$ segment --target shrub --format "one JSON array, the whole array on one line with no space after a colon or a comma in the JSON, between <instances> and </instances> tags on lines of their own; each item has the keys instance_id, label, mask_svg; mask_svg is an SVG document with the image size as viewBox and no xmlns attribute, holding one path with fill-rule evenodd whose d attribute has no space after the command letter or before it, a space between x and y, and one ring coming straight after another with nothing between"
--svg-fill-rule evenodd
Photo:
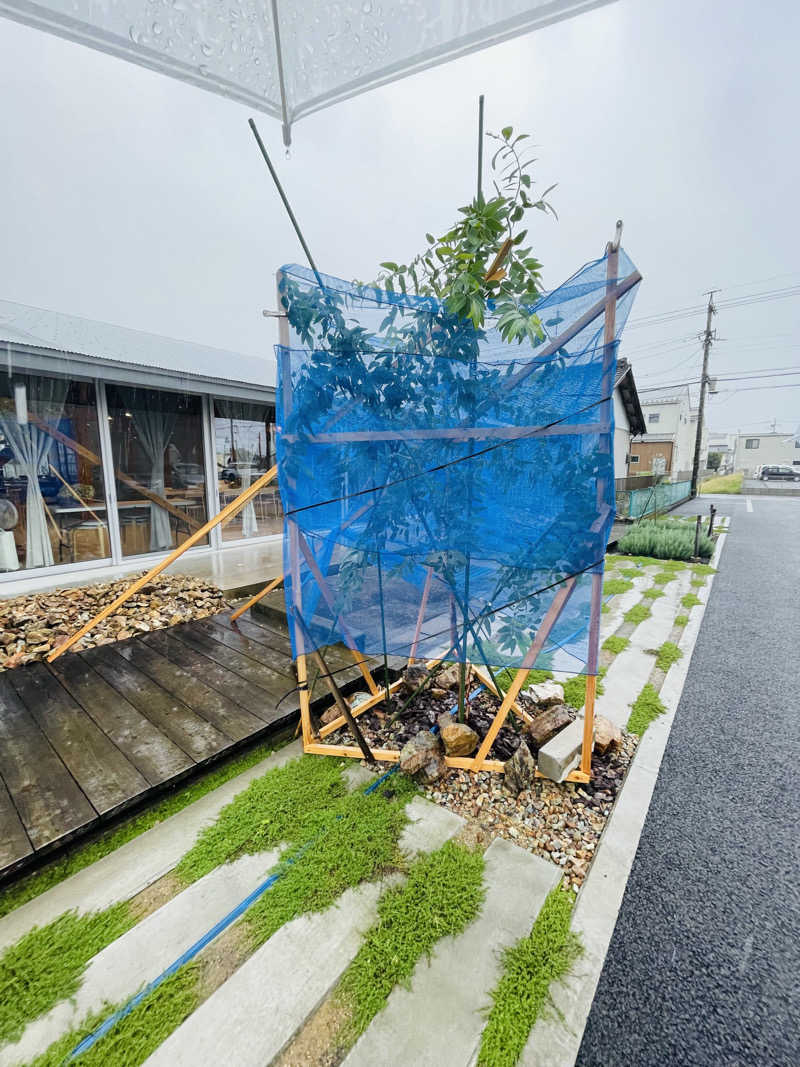
<instances>
[{"instance_id":1,"label":"shrub","mask_svg":"<svg viewBox=\"0 0 800 1067\"><path fill-rule=\"evenodd\" d=\"M694 554L694 528L678 520L659 520L642 522L632 527L618 543L618 551L623 554L639 556L643 555L659 559L689 560ZM713 551L713 542L706 535L701 533L698 550L700 555L705 558L710 557Z\"/></svg>"}]
</instances>

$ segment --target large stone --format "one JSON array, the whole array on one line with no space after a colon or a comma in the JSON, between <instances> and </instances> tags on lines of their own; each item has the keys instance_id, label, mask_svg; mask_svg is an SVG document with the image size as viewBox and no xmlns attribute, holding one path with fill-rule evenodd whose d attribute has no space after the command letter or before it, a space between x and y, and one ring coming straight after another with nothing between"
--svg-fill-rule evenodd
<instances>
[{"instance_id":1,"label":"large stone","mask_svg":"<svg viewBox=\"0 0 800 1067\"><path fill-rule=\"evenodd\" d=\"M599 754L605 754L611 746L618 747L622 741L622 733L620 727L615 724L605 717L599 715L595 717L594 728L594 750Z\"/></svg>"},{"instance_id":2,"label":"large stone","mask_svg":"<svg viewBox=\"0 0 800 1067\"><path fill-rule=\"evenodd\" d=\"M445 713L439 717L439 726L440 734L447 756L467 756L473 753L478 746L479 736L472 728L465 724L455 721L449 713Z\"/></svg>"},{"instance_id":3,"label":"large stone","mask_svg":"<svg viewBox=\"0 0 800 1067\"><path fill-rule=\"evenodd\" d=\"M460 664L450 664L437 672L435 676L435 683L437 687L444 689L458 689L459 685L460 671Z\"/></svg>"},{"instance_id":4,"label":"large stone","mask_svg":"<svg viewBox=\"0 0 800 1067\"><path fill-rule=\"evenodd\" d=\"M562 782L572 770L579 765L581 756L584 724L582 719L576 719L558 733L539 749L537 760L538 768L542 775L556 782Z\"/></svg>"},{"instance_id":5,"label":"large stone","mask_svg":"<svg viewBox=\"0 0 800 1067\"><path fill-rule=\"evenodd\" d=\"M523 791L530 789L535 779L536 763L525 741L522 740L512 758L504 764L505 781L507 786L513 793L518 794Z\"/></svg>"},{"instance_id":6,"label":"large stone","mask_svg":"<svg viewBox=\"0 0 800 1067\"><path fill-rule=\"evenodd\" d=\"M546 681L541 683L531 685L522 691L523 695L528 697L536 703L542 708L564 703L564 690L562 685L552 681Z\"/></svg>"},{"instance_id":7,"label":"large stone","mask_svg":"<svg viewBox=\"0 0 800 1067\"><path fill-rule=\"evenodd\" d=\"M421 731L405 744L401 750L399 764L401 770L405 773L416 777L425 784L435 781L445 773L446 769L443 746L439 738L428 731Z\"/></svg>"},{"instance_id":8,"label":"large stone","mask_svg":"<svg viewBox=\"0 0 800 1067\"><path fill-rule=\"evenodd\" d=\"M572 721L572 716L568 707L563 704L556 704L536 712L531 723L526 728L526 733L532 746L537 750Z\"/></svg>"},{"instance_id":9,"label":"large stone","mask_svg":"<svg viewBox=\"0 0 800 1067\"><path fill-rule=\"evenodd\" d=\"M417 689L429 675L429 671L422 665L418 664L409 664L405 669L402 676L402 688L406 695L409 695Z\"/></svg>"}]
</instances>

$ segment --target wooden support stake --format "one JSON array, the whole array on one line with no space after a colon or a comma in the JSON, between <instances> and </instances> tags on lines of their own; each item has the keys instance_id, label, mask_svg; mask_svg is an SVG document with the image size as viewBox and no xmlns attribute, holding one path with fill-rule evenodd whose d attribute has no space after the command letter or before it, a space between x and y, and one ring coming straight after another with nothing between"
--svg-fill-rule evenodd
<instances>
[{"instance_id":1,"label":"wooden support stake","mask_svg":"<svg viewBox=\"0 0 800 1067\"><path fill-rule=\"evenodd\" d=\"M410 650L409 659L409 663L413 663L415 657L428 600L432 581L433 570L432 567L428 567L421 600L413 641Z\"/></svg>"},{"instance_id":2,"label":"wooden support stake","mask_svg":"<svg viewBox=\"0 0 800 1067\"><path fill-rule=\"evenodd\" d=\"M594 739L593 735L594 727L594 710L596 691L596 675L587 675L586 696L584 712L584 726L582 744L581 764L580 768L581 772L589 777L591 776L591 761Z\"/></svg>"},{"instance_id":3,"label":"wooden support stake","mask_svg":"<svg viewBox=\"0 0 800 1067\"><path fill-rule=\"evenodd\" d=\"M267 584L264 588L249 599L232 613L230 617L233 622L255 604L283 583L284 579L283 574Z\"/></svg>"},{"instance_id":4,"label":"wooden support stake","mask_svg":"<svg viewBox=\"0 0 800 1067\"><path fill-rule=\"evenodd\" d=\"M560 614L567 602L575 586L576 578L570 578L556 594L541 624L534 640L525 656L479 749L474 759L472 769L476 771L481 769L488 753L513 704Z\"/></svg>"},{"instance_id":5,"label":"wooden support stake","mask_svg":"<svg viewBox=\"0 0 800 1067\"><path fill-rule=\"evenodd\" d=\"M321 676L329 689L336 705L349 728L364 758L370 763L375 764L375 759L362 733L355 720L347 703L342 695L334 678L329 670L320 650L315 648L311 653L320 670ZM304 626L302 620L298 615L298 620L301 626Z\"/></svg>"},{"instance_id":6,"label":"wooden support stake","mask_svg":"<svg viewBox=\"0 0 800 1067\"><path fill-rule=\"evenodd\" d=\"M379 693L360 703L354 707L348 703L348 705L351 714L354 718L385 701L385 693L382 689ZM321 727L319 734L321 738L325 738L346 724L346 720L342 714L331 722ZM399 679L390 685L389 689L390 693L393 693L404 684L402 679Z\"/></svg>"},{"instance_id":7,"label":"wooden support stake","mask_svg":"<svg viewBox=\"0 0 800 1067\"><path fill-rule=\"evenodd\" d=\"M102 610L74 634L50 653L47 658L47 662L52 662L65 652L103 620L111 615L131 597L169 566L198 541L205 537L209 531L235 513L275 477L278 468L274 466L254 482L215 516L187 538L185 542L133 583L109 605Z\"/></svg>"}]
</instances>

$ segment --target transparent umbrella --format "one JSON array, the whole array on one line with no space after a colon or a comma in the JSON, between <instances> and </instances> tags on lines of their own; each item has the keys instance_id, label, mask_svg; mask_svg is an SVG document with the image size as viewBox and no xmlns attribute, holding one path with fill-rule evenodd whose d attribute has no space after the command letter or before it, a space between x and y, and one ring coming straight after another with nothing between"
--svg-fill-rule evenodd
<instances>
[{"instance_id":1,"label":"transparent umbrella","mask_svg":"<svg viewBox=\"0 0 800 1067\"><path fill-rule=\"evenodd\" d=\"M292 124L303 116L374 87L602 5L611 0L233 0L23 0L0 0L0 14L240 101L281 120L285 144L290 144Z\"/></svg>"}]
</instances>

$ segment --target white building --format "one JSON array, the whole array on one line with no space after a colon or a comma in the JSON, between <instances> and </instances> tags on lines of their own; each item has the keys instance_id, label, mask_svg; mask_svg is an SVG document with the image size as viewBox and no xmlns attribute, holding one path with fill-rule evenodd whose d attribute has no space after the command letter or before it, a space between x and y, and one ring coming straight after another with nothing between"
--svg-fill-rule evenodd
<instances>
[{"instance_id":1,"label":"white building","mask_svg":"<svg viewBox=\"0 0 800 1067\"><path fill-rule=\"evenodd\" d=\"M734 469L751 476L757 468L764 465L787 465L795 467L800 471L800 428L796 434L777 433L773 432L756 434L739 434L736 438L734 461Z\"/></svg>"},{"instance_id":2,"label":"white building","mask_svg":"<svg viewBox=\"0 0 800 1067\"><path fill-rule=\"evenodd\" d=\"M737 434L708 431L708 454L716 452L722 457L719 469L720 474L732 473L734 469Z\"/></svg>"},{"instance_id":3,"label":"white building","mask_svg":"<svg viewBox=\"0 0 800 1067\"><path fill-rule=\"evenodd\" d=\"M614 468L616 480L623 479L630 475L629 464L631 438L644 432L645 422L631 367L626 359L620 357L618 361L614 395Z\"/></svg>"},{"instance_id":4,"label":"white building","mask_svg":"<svg viewBox=\"0 0 800 1067\"><path fill-rule=\"evenodd\" d=\"M647 393L640 399L645 420L645 432L631 441L630 470L631 474L650 472L663 461L663 471L674 480L682 480L691 477L697 429L697 410L691 407L689 388L661 393ZM701 447L700 470L704 470L708 449L708 434L704 427Z\"/></svg>"}]
</instances>

